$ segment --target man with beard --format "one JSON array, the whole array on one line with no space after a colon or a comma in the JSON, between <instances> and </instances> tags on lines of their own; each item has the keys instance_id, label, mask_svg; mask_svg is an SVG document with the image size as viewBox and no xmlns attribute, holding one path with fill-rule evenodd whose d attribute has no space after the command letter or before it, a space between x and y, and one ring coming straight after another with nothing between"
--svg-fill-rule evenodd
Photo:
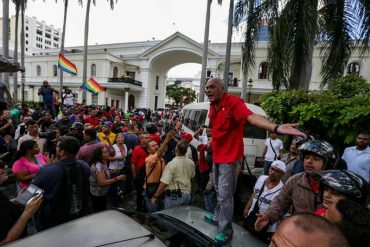
<instances>
[{"instance_id":1,"label":"man with beard","mask_svg":"<svg viewBox=\"0 0 370 247\"><path fill-rule=\"evenodd\" d=\"M58 161L45 167L39 171L31 183L44 190L43 195L44 201L36 217L36 227L38 231L44 230L49 228L80 217L86 215L88 212L89 180L90 170L87 164L76 159L76 155L80 147L78 140L73 137L62 137L57 144L56 153Z\"/></svg>"},{"instance_id":2,"label":"man with beard","mask_svg":"<svg viewBox=\"0 0 370 247\"><path fill-rule=\"evenodd\" d=\"M356 139L356 146L346 148L341 158L347 162L348 170L353 172L361 176L368 182L370 182L370 154L369 141L370 135L367 133L359 133Z\"/></svg>"}]
</instances>

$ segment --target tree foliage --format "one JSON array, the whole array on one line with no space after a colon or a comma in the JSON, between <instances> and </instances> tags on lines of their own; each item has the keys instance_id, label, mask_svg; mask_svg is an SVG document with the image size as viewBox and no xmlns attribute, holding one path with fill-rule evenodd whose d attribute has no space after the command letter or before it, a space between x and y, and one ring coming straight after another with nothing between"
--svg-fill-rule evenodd
<instances>
[{"instance_id":1,"label":"tree foliage","mask_svg":"<svg viewBox=\"0 0 370 247\"><path fill-rule=\"evenodd\" d=\"M166 88L166 97L174 101L176 105L182 107L183 104L189 104L195 101L196 99L196 93L193 89L189 88L182 87L176 84L172 84L174 85L167 85Z\"/></svg>"},{"instance_id":2,"label":"tree foliage","mask_svg":"<svg viewBox=\"0 0 370 247\"><path fill-rule=\"evenodd\" d=\"M323 91L318 93L310 92L306 92L302 90L296 90L273 92L262 96L262 106L270 117L278 123L297 122L300 124L300 128L317 138L327 140L331 143L339 147L343 147L343 144L347 144L352 143L358 133L363 131L370 132L370 86L362 77L352 76L347 76L340 79L332 80L327 91Z\"/></svg>"}]
</instances>

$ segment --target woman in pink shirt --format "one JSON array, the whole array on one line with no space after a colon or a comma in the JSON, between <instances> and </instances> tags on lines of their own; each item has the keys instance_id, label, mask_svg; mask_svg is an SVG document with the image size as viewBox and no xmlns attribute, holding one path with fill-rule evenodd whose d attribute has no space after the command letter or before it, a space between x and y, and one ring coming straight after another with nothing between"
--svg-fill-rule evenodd
<instances>
[{"instance_id":1,"label":"woman in pink shirt","mask_svg":"<svg viewBox=\"0 0 370 247\"><path fill-rule=\"evenodd\" d=\"M17 189L21 189L28 186L33 178L42 167L46 165L47 161L45 156L39 153L40 149L36 141L32 140L26 140L20 145L20 149L17 152L15 156L15 161L12 167L12 170L17 180L19 187L17 185Z\"/></svg>"}]
</instances>

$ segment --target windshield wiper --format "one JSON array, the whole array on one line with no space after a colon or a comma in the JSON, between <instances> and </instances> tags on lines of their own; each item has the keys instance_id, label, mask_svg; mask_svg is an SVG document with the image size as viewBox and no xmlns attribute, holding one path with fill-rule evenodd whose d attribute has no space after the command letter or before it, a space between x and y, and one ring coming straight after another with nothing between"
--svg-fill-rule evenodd
<instances>
[{"instance_id":1,"label":"windshield wiper","mask_svg":"<svg viewBox=\"0 0 370 247\"><path fill-rule=\"evenodd\" d=\"M142 238L146 238L147 237L151 239L149 240L151 240L155 239L155 235L151 233L152 234L149 234L145 235L132 238L130 238L126 239L113 242L103 244L95 246L96 247L100 247L114 244L123 242L128 241L134 240Z\"/></svg>"}]
</instances>

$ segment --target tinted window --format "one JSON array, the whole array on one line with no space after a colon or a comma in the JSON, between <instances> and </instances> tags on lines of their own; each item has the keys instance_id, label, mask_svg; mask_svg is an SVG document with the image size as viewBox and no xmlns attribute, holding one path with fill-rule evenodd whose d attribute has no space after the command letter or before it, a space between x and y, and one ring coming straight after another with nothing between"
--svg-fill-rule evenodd
<instances>
[{"instance_id":1,"label":"tinted window","mask_svg":"<svg viewBox=\"0 0 370 247\"><path fill-rule=\"evenodd\" d=\"M244 138L261 139L266 139L267 137L267 131L263 129L257 127L249 124L244 127L244 132L243 134Z\"/></svg>"}]
</instances>

